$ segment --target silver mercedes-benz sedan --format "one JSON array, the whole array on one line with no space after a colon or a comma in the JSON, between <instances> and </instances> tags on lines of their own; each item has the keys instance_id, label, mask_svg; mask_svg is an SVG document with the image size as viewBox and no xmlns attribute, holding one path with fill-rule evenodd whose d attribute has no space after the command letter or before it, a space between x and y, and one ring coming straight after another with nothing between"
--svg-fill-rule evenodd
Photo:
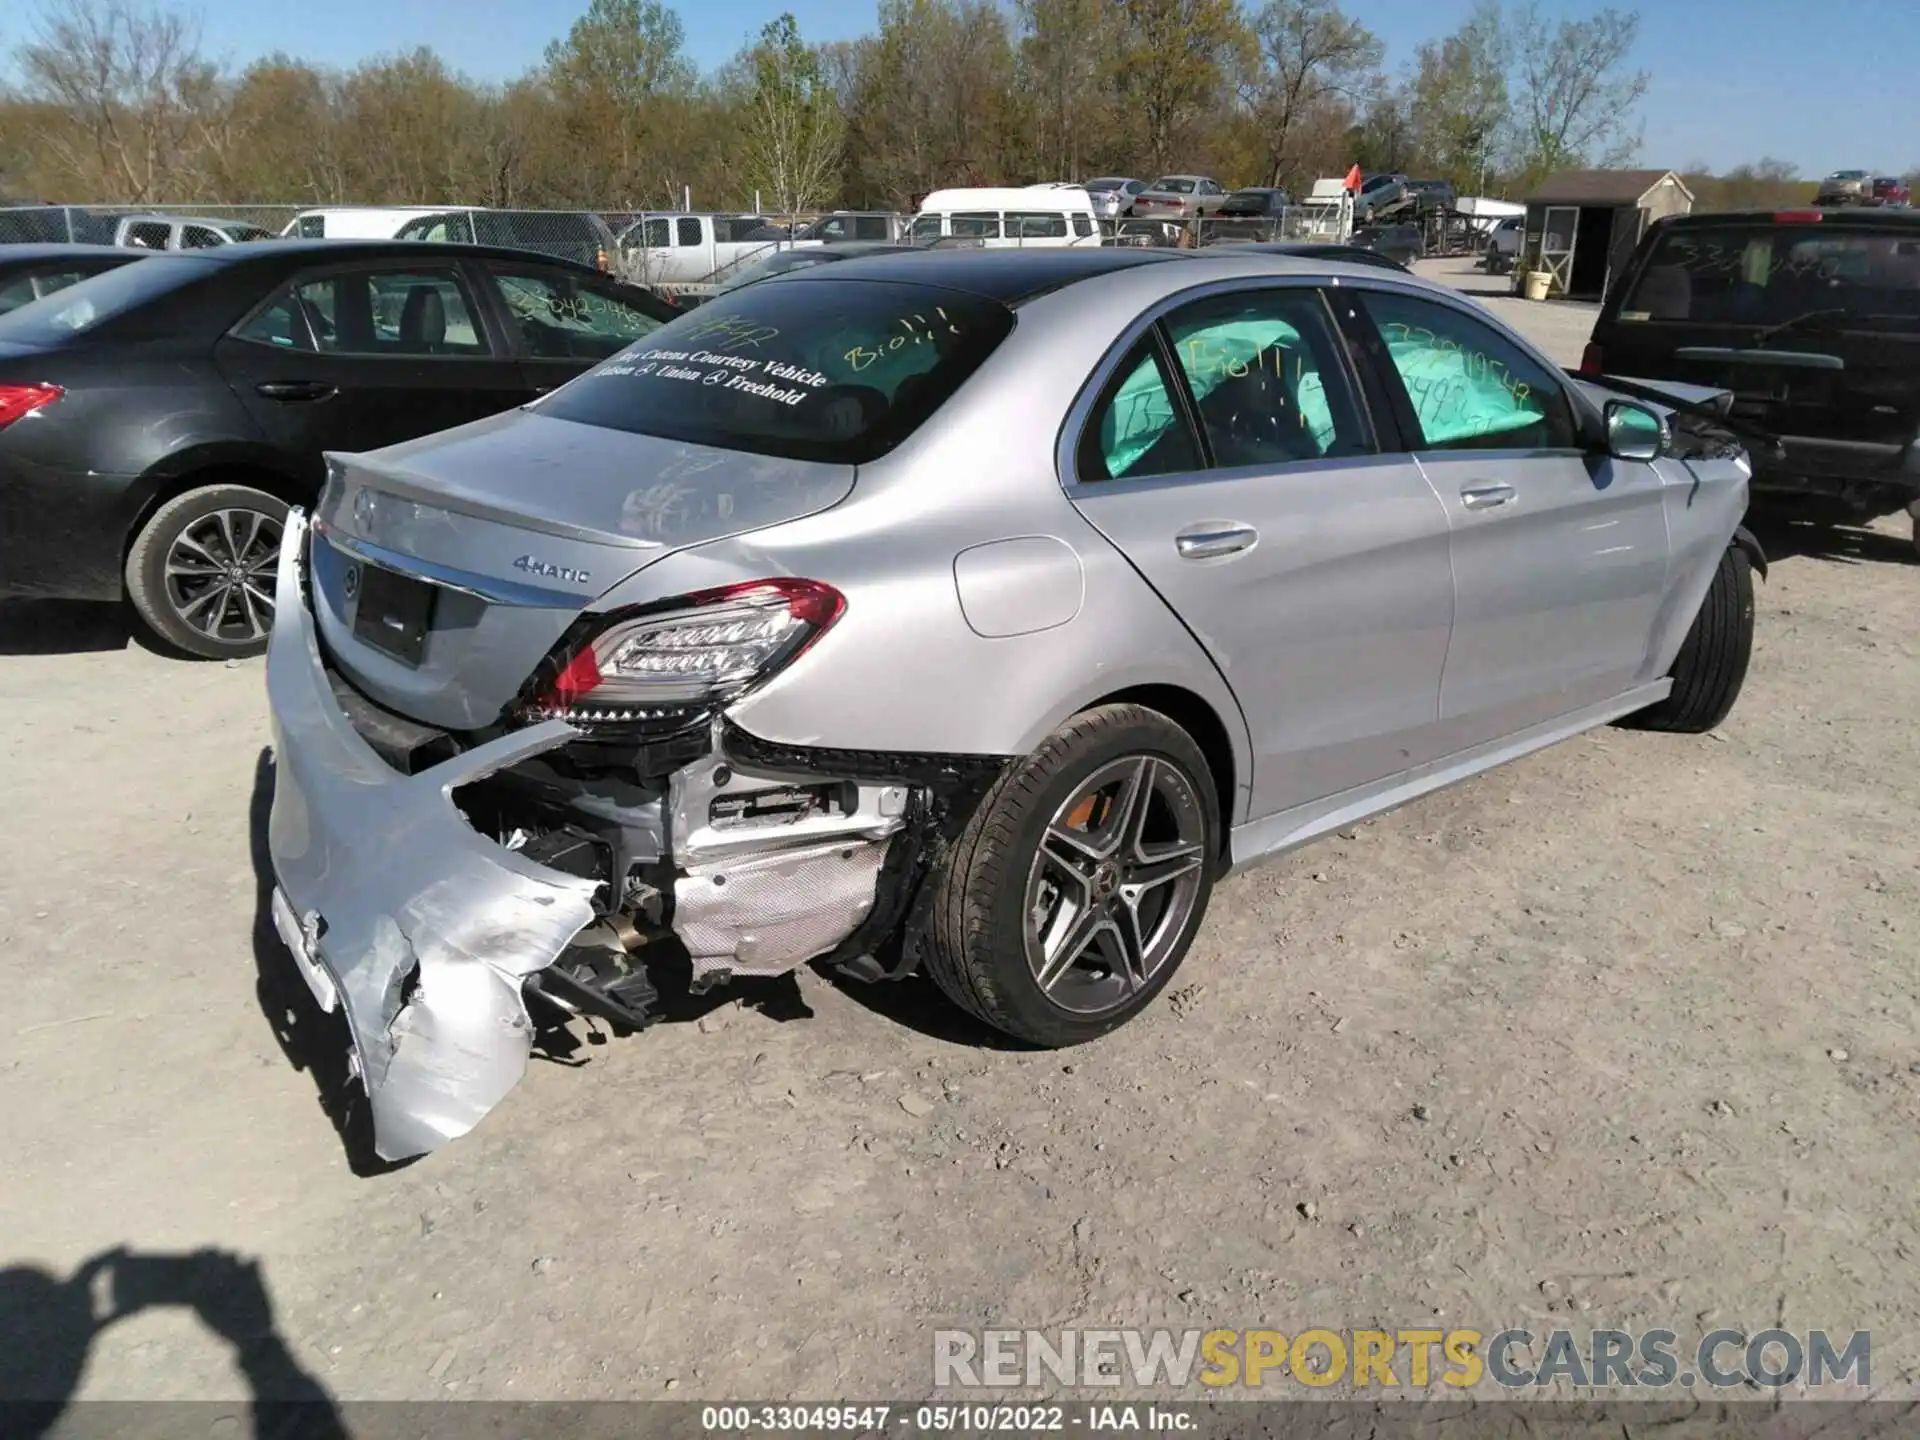
<instances>
[{"instance_id":1,"label":"silver mercedes-benz sedan","mask_svg":"<svg viewBox=\"0 0 1920 1440\"><path fill-rule=\"evenodd\" d=\"M1112 249L908 254L805 269L720 296L524 409L369 454L337 455L311 518L289 517L268 666L277 766L271 829L276 924L322 1007L344 1011L382 1155L410 1157L468 1131L522 1076L538 1014L592 1014L635 1029L655 1017L656 981L675 966L695 990L820 962L873 983L923 972L960 1007L1023 1042L1060 1047L1101 1037L1146 1007L1177 970L1225 873L1610 720L1695 732L1719 723L1742 686L1754 624L1745 454L1700 395L1575 382L1469 300L1406 275L1321 260Z\"/></svg>"}]
</instances>

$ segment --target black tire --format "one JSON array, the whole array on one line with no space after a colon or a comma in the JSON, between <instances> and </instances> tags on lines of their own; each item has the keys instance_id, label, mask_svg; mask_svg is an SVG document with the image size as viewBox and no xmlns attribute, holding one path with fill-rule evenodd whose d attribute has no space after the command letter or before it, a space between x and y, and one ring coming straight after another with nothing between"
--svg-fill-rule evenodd
<instances>
[{"instance_id":1,"label":"black tire","mask_svg":"<svg viewBox=\"0 0 1920 1440\"><path fill-rule=\"evenodd\" d=\"M1215 784L1204 756L1189 735L1167 717L1136 704L1103 705L1076 717L1047 739L1031 757L1013 767L984 798L933 880L935 890L924 954L928 974L946 995L974 1017L1021 1041L1050 1048L1080 1044L1111 1032L1147 1006L1177 972L1204 917L1221 851L1221 816ZM1106 769L1138 756L1170 768L1184 783L1185 798L1177 810L1156 811L1200 846L1190 913L1177 923L1163 915L1160 930L1168 949L1142 985L1128 986L1124 1000L1093 1013L1063 1005L1042 989L1028 954L1029 907L1042 837L1059 812Z\"/></svg>"},{"instance_id":2,"label":"black tire","mask_svg":"<svg viewBox=\"0 0 1920 1440\"><path fill-rule=\"evenodd\" d=\"M161 505L137 534L126 559L125 578L128 597L140 620L166 645L200 659L231 659L258 655L266 649L279 541L289 507L286 502L262 490L235 484L214 484L189 491ZM207 560L191 548L210 530L217 533ZM217 537L229 534L238 553L226 566Z\"/></svg>"},{"instance_id":3,"label":"black tire","mask_svg":"<svg viewBox=\"0 0 1920 1440\"><path fill-rule=\"evenodd\" d=\"M1623 721L1632 728L1697 735L1712 730L1724 720L1741 691L1750 662L1755 614L1751 560L1739 546L1730 546L1723 554L1706 596L1669 673L1674 683L1669 698Z\"/></svg>"}]
</instances>

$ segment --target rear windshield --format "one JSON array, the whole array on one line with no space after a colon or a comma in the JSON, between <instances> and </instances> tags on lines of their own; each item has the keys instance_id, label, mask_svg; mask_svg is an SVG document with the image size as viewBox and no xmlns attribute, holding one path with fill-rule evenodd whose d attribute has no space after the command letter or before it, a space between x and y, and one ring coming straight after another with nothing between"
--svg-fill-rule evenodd
<instances>
[{"instance_id":1,"label":"rear windshield","mask_svg":"<svg viewBox=\"0 0 1920 1440\"><path fill-rule=\"evenodd\" d=\"M934 286L801 274L718 295L542 400L536 409L551 417L734 450L837 463L864 463L889 451L922 424L987 357L1013 327L1013 312L986 298Z\"/></svg>"},{"instance_id":2,"label":"rear windshield","mask_svg":"<svg viewBox=\"0 0 1920 1440\"><path fill-rule=\"evenodd\" d=\"M1905 328L1920 323L1920 226L1910 232L1847 226L1829 221L1820 224L1679 226L1662 235L1631 291L1621 302L1618 319L1630 323L1684 322L1766 326L1818 311L1847 311L1854 321Z\"/></svg>"},{"instance_id":3,"label":"rear windshield","mask_svg":"<svg viewBox=\"0 0 1920 1440\"><path fill-rule=\"evenodd\" d=\"M1156 188L1160 189L1163 193L1189 193L1194 191L1196 182L1186 178L1170 177L1162 180Z\"/></svg>"},{"instance_id":4,"label":"rear windshield","mask_svg":"<svg viewBox=\"0 0 1920 1440\"><path fill-rule=\"evenodd\" d=\"M108 270L0 317L0 340L32 346L50 346L96 329L158 297L215 273L205 262L183 257L154 256Z\"/></svg>"}]
</instances>

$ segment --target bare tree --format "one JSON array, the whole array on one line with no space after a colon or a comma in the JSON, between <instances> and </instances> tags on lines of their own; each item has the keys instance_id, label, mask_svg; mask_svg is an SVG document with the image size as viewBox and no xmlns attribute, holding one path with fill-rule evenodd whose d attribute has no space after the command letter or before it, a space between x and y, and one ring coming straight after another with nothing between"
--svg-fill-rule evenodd
<instances>
[{"instance_id":1,"label":"bare tree","mask_svg":"<svg viewBox=\"0 0 1920 1440\"><path fill-rule=\"evenodd\" d=\"M1267 183L1277 185L1296 176L1298 131L1337 103L1356 104L1373 81L1385 52L1381 41L1362 23L1344 14L1336 0L1269 0L1253 22L1262 64L1248 99L1264 136L1267 153Z\"/></svg>"},{"instance_id":2,"label":"bare tree","mask_svg":"<svg viewBox=\"0 0 1920 1440\"><path fill-rule=\"evenodd\" d=\"M1638 36L1639 14L1605 8L1587 18L1552 21L1541 14L1537 0L1530 0L1511 17L1510 30L1517 38L1521 169L1534 176L1577 165L1616 165L1631 159L1640 147L1641 132L1633 117L1650 81L1646 72L1626 68Z\"/></svg>"},{"instance_id":3,"label":"bare tree","mask_svg":"<svg viewBox=\"0 0 1920 1440\"><path fill-rule=\"evenodd\" d=\"M790 12L767 24L752 54L754 84L746 115L745 164L749 184L773 197L775 211L792 221L838 189L844 124L838 100L816 53L803 42Z\"/></svg>"},{"instance_id":4,"label":"bare tree","mask_svg":"<svg viewBox=\"0 0 1920 1440\"><path fill-rule=\"evenodd\" d=\"M204 123L226 100L217 69L201 56L195 27L176 13L137 7L132 0L70 0L64 8L48 13L16 55L27 99L42 102L58 123L42 127L38 136L69 183L99 199L148 203L193 189L193 164Z\"/></svg>"}]
</instances>

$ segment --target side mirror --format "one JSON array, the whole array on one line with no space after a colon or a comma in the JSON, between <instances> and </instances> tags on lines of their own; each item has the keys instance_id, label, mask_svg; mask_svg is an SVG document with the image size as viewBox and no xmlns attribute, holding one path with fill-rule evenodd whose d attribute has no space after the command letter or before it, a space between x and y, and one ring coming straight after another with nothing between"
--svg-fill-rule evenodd
<instances>
[{"instance_id":1,"label":"side mirror","mask_svg":"<svg viewBox=\"0 0 1920 1440\"><path fill-rule=\"evenodd\" d=\"M1652 410L1633 401L1616 399L1607 402L1605 409L1606 445L1609 454L1618 459L1649 463L1668 451L1671 433L1665 419Z\"/></svg>"}]
</instances>

